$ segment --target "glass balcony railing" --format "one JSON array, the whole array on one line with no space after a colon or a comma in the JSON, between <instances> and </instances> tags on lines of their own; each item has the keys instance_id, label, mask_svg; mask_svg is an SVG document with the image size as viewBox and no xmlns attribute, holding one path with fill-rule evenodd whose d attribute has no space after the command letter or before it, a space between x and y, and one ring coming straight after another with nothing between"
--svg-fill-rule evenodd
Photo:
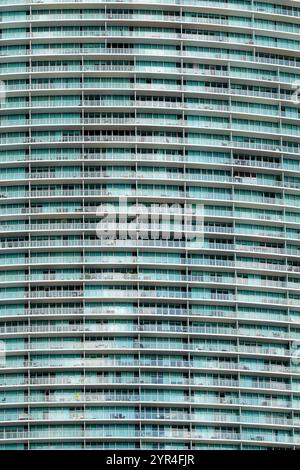
<instances>
[{"instance_id":1,"label":"glass balcony railing","mask_svg":"<svg viewBox=\"0 0 300 470\"><path fill-rule=\"evenodd\" d=\"M300 366L296 360L300 329L300 143L300 118L295 87L300 80L299 37L300 6L233 0L157 0L133 2L38 0L0 0L1 43L0 144L0 341L0 448L11 448L148 448L181 449L300 448L299 416ZM98 216L97 207L105 201L107 211L121 197L153 209L154 218L133 226L147 236L105 239L106 231L116 228L112 221ZM182 209L192 206L191 217L201 216L201 240L189 240L197 224L182 228ZM174 219L168 220L172 203Z\"/></svg>"}]
</instances>

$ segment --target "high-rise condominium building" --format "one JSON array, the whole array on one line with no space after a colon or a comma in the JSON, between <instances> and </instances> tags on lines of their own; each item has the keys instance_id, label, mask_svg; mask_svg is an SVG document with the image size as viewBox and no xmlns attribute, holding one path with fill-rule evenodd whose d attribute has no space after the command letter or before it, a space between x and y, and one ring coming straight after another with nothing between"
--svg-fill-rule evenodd
<instances>
[{"instance_id":1,"label":"high-rise condominium building","mask_svg":"<svg viewBox=\"0 0 300 470\"><path fill-rule=\"evenodd\" d=\"M288 0L66 0L0 0L1 133L0 254L0 449L247 449L300 448L300 372L298 344L300 337L300 91L300 2Z\"/></svg>"}]
</instances>

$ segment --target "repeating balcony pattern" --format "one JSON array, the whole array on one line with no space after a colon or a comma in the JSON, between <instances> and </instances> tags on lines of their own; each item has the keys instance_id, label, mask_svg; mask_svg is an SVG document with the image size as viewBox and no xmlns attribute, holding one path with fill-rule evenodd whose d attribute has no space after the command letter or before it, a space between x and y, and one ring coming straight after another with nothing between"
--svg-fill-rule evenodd
<instances>
[{"instance_id":1,"label":"repeating balcony pattern","mask_svg":"<svg viewBox=\"0 0 300 470\"><path fill-rule=\"evenodd\" d=\"M176 0L0 0L0 266L0 449L300 449L300 91L300 3L294 0ZM176 203L174 220L139 221L138 229L148 237L111 239L102 235L114 225L98 214L100 204L113 212L122 198L166 216ZM189 206L195 216L200 206L203 223L201 241L189 240L187 229L181 239L173 235L182 229L182 222L175 217ZM169 237L161 235L171 228Z\"/></svg>"}]
</instances>

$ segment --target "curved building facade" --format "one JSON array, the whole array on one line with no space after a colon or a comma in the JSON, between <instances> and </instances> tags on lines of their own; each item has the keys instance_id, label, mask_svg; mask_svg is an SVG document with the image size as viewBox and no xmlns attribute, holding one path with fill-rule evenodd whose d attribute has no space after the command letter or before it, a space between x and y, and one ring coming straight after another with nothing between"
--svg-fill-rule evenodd
<instances>
[{"instance_id":1,"label":"curved building facade","mask_svg":"<svg viewBox=\"0 0 300 470\"><path fill-rule=\"evenodd\" d=\"M0 196L0 341L0 449L247 449L300 448L300 371L298 348L300 333L300 118L298 99L300 79L300 3L296 1L212 0L82 1L0 0L0 72L2 81L0 155L1 192ZM203 212L202 238L190 239L185 224L171 214L171 208ZM123 211L112 217L121 199L130 207L154 208L154 218L142 221ZM145 232L137 238L118 232L110 239L108 231L116 221L120 228L138 219L136 227ZM170 212L170 221L161 216Z\"/></svg>"}]
</instances>

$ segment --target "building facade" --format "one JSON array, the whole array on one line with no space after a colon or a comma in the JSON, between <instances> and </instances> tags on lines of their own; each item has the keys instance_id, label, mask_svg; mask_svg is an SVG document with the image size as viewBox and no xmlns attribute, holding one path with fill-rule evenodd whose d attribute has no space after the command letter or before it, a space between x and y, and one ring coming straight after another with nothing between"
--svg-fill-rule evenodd
<instances>
[{"instance_id":1,"label":"building facade","mask_svg":"<svg viewBox=\"0 0 300 470\"><path fill-rule=\"evenodd\" d=\"M287 0L175 0L119 1L0 0L1 141L0 282L0 449L247 449L300 448L300 371L298 348L300 333L300 119L298 95L300 80L300 2ZM111 217L122 198L129 207L154 208L155 217L137 226L146 233L136 238L117 232L112 240L106 233L113 225L138 219L116 211L115 223ZM176 207L180 211L202 209L202 238L193 239L180 219L160 217Z\"/></svg>"}]
</instances>

